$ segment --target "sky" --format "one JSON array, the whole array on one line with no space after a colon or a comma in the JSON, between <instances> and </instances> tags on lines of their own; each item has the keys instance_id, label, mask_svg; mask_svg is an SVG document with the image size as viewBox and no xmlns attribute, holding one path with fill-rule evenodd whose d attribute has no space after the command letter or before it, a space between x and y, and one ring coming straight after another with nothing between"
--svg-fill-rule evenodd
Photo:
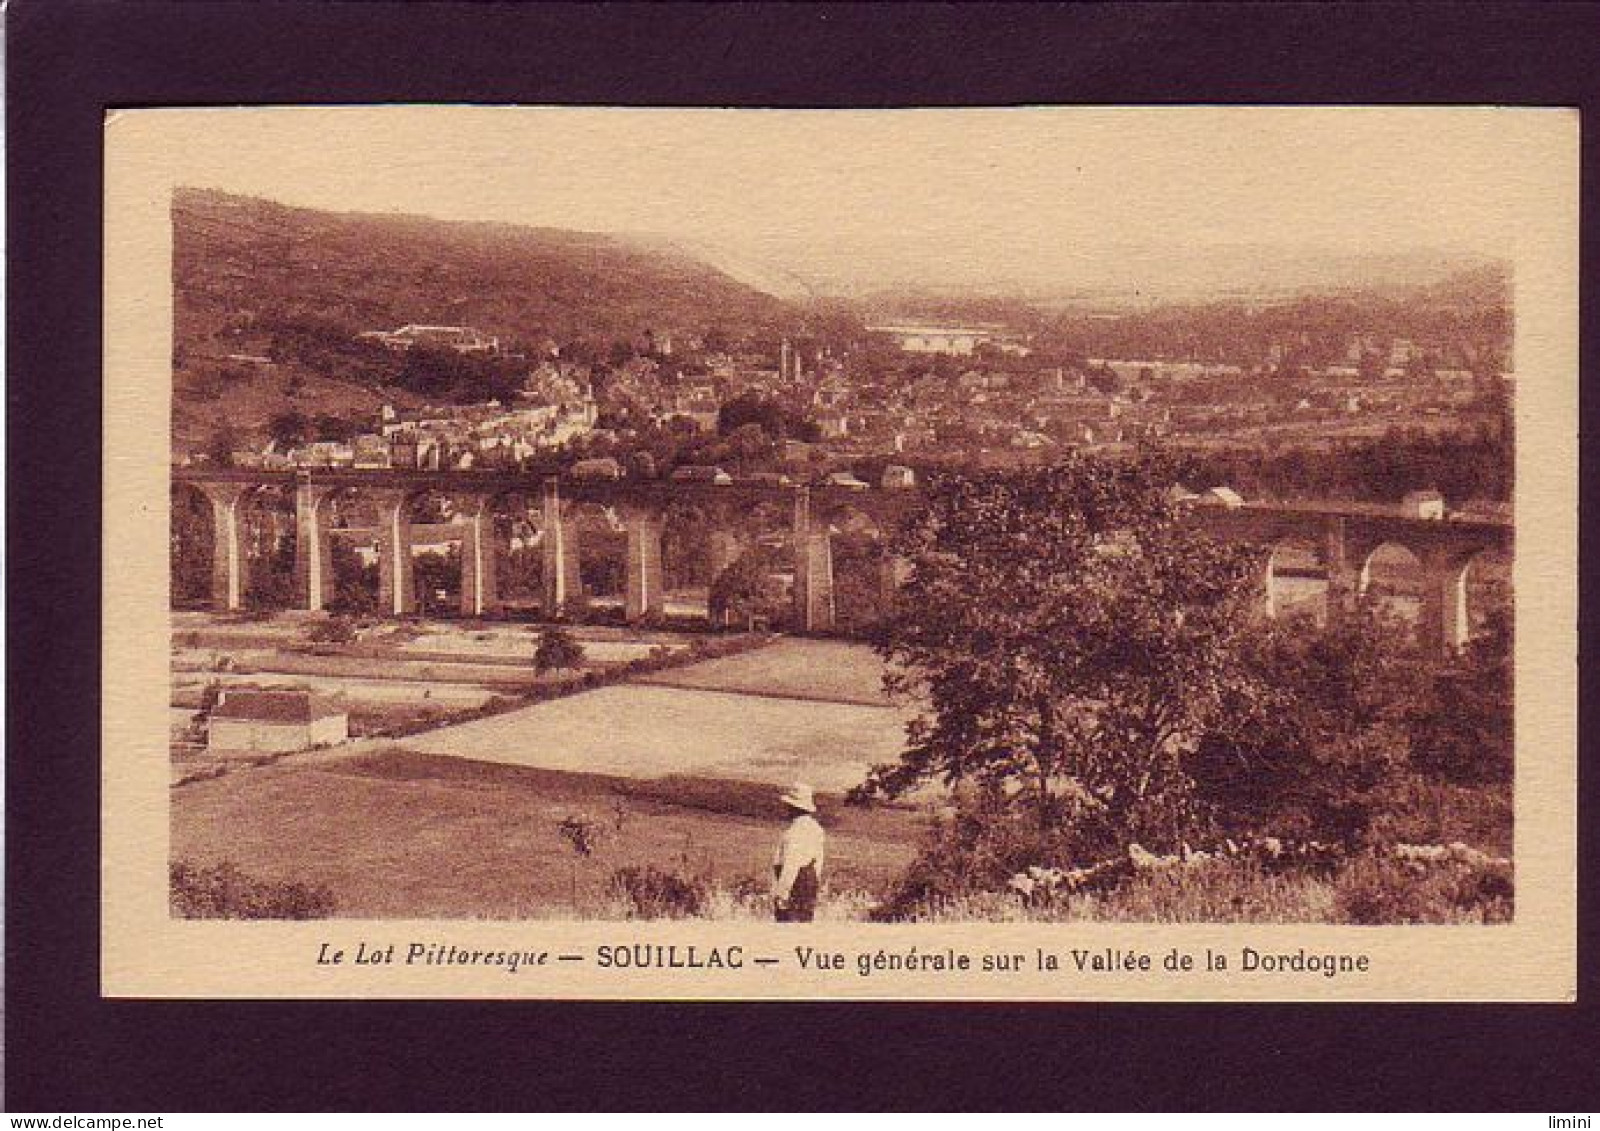
<instances>
[{"instance_id":1,"label":"sky","mask_svg":"<svg viewBox=\"0 0 1600 1131\"><path fill-rule=\"evenodd\" d=\"M975 286L1070 287L1107 276L1107 260L1121 254L1121 280L1192 269L1209 257L1244 271L1261 252L1362 255L1432 249L1504 255L1518 228L1518 170L1540 155L1533 141L1545 111L1478 109L1098 108L866 111L672 110L435 107L123 111L155 115L186 140L174 181L326 209L410 213L594 231L653 234L684 243L752 281L850 291L930 279Z\"/></svg>"}]
</instances>

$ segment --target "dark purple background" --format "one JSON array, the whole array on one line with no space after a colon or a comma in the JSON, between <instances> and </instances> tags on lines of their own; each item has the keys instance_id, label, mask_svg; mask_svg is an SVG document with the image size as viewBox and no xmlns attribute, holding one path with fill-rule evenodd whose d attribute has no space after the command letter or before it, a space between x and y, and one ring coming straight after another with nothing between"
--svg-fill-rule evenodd
<instances>
[{"instance_id":1,"label":"dark purple background","mask_svg":"<svg viewBox=\"0 0 1600 1131\"><path fill-rule=\"evenodd\" d=\"M392 101L895 106L1072 102L1304 102L1577 104L1599 113L1600 9L1592 5L976 7L576 7L491 5L13 1L7 19L9 595L5 1107L12 1111L713 1109L1508 1108L1567 1114L1600 1108L1600 981L1595 977L1595 833L1582 830L1582 1007L716 1005L116 1002L98 998L99 755L98 746L101 113L109 106ZM1595 216L1595 138L1585 132L1585 217ZM1597 813L1593 750L1585 749L1582 814ZM1582 236L1586 278L1597 275L1595 223ZM1597 336L1590 302L1582 357L1593 371ZM1417 930L1417 960L1425 961L1431 928ZM1592 604L1583 603L1584 641L1592 643Z\"/></svg>"}]
</instances>

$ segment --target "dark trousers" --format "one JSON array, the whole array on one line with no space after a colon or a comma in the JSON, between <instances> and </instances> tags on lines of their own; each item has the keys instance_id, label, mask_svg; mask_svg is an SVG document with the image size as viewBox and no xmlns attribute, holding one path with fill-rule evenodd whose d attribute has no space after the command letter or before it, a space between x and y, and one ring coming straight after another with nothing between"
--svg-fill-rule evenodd
<instances>
[{"instance_id":1,"label":"dark trousers","mask_svg":"<svg viewBox=\"0 0 1600 1131\"><path fill-rule=\"evenodd\" d=\"M815 867L809 863L800 869L786 901L777 903L775 907L776 922L810 922L814 920L820 885Z\"/></svg>"}]
</instances>

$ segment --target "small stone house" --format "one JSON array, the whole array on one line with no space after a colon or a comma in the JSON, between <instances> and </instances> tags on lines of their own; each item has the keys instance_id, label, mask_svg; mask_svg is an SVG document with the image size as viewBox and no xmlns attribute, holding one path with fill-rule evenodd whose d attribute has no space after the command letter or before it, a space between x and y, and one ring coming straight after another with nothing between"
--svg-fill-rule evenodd
<instances>
[{"instance_id":1,"label":"small stone house","mask_svg":"<svg viewBox=\"0 0 1600 1131\"><path fill-rule=\"evenodd\" d=\"M1443 519L1445 515L1445 501L1443 495L1435 490L1420 490L1407 493L1402 500L1402 511L1408 517L1422 519Z\"/></svg>"},{"instance_id":2,"label":"small stone house","mask_svg":"<svg viewBox=\"0 0 1600 1131\"><path fill-rule=\"evenodd\" d=\"M885 489L906 489L913 488L916 484L916 475L912 468L901 465L890 464L885 467L881 479L881 486Z\"/></svg>"},{"instance_id":3,"label":"small stone house","mask_svg":"<svg viewBox=\"0 0 1600 1131\"><path fill-rule=\"evenodd\" d=\"M1244 500L1237 492L1226 486L1216 486L1202 493L1199 497L1199 504L1203 506L1216 507L1227 509L1236 509L1243 506Z\"/></svg>"},{"instance_id":4,"label":"small stone house","mask_svg":"<svg viewBox=\"0 0 1600 1131\"><path fill-rule=\"evenodd\" d=\"M209 718L207 746L212 755L243 756L267 753L284 753L345 741L348 737L348 715L324 698L307 691L269 691L234 689L223 691Z\"/></svg>"}]
</instances>

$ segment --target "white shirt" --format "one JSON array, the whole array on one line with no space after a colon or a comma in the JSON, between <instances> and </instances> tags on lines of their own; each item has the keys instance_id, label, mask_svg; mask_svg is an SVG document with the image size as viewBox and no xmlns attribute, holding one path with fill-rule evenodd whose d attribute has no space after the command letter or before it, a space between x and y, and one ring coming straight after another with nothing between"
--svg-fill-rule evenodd
<instances>
[{"instance_id":1,"label":"white shirt","mask_svg":"<svg viewBox=\"0 0 1600 1131\"><path fill-rule=\"evenodd\" d=\"M801 815L793 819L781 837L774 858L774 868L777 874L773 890L779 901L787 899L800 870L808 864L813 865L819 882L823 869L825 833L819 823L811 815Z\"/></svg>"}]
</instances>

